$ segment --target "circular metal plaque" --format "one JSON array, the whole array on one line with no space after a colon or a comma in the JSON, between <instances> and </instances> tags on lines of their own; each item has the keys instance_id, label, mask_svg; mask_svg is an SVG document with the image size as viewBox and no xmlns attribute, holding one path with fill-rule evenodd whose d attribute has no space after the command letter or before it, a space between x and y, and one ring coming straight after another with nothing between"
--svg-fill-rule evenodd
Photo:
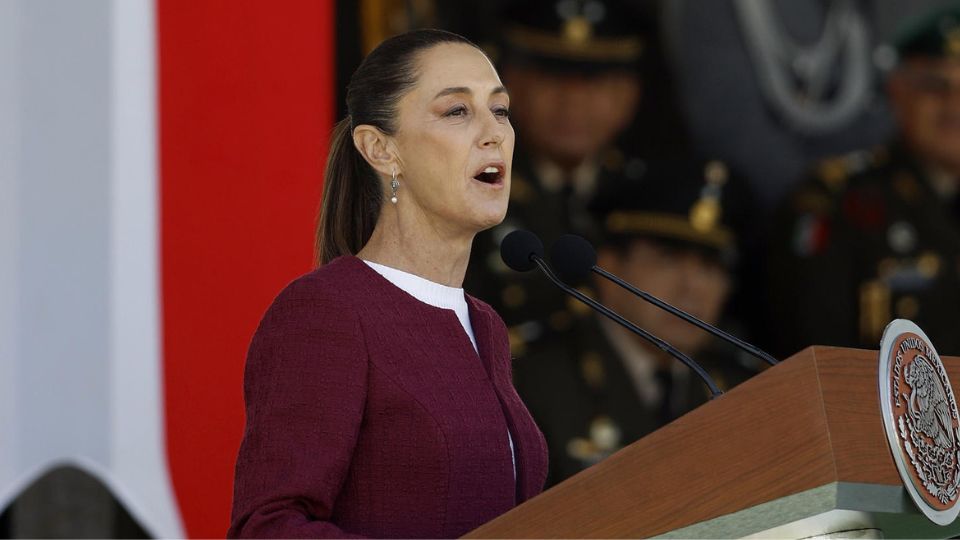
<instances>
[{"instance_id":1,"label":"circular metal plaque","mask_svg":"<svg viewBox=\"0 0 960 540\"><path fill-rule=\"evenodd\" d=\"M885 328L881 343L879 375L879 391L884 427L893 458L905 487L915 504L930 519L941 526L953 523L960 509L957 503L960 492L960 417L951 384L939 356L923 331L912 322L898 318Z\"/></svg>"}]
</instances>

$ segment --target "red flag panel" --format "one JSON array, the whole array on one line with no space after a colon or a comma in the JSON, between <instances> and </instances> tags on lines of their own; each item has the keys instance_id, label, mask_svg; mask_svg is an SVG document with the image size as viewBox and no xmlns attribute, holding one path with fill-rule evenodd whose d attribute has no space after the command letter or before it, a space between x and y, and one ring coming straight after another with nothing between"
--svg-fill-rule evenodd
<instances>
[{"instance_id":1,"label":"red flag panel","mask_svg":"<svg viewBox=\"0 0 960 540\"><path fill-rule=\"evenodd\" d=\"M160 229L164 381L168 456L174 488L189 537L222 537L228 526L234 464L243 426L241 383L245 352L260 316L282 286L311 267L313 232L329 133L334 121L334 4L333 0L231 1L157 0L159 73Z\"/></svg>"}]
</instances>

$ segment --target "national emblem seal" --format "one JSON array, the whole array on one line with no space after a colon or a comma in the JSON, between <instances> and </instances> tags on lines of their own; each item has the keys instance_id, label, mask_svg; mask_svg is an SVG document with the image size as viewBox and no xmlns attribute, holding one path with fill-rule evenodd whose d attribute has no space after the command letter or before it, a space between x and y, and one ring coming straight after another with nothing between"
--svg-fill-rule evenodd
<instances>
[{"instance_id":1,"label":"national emblem seal","mask_svg":"<svg viewBox=\"0 0 960 540\"><path fill-rule=\"evenodd\" d=\"M933 521L941 525L950 524L956 517L960 508L957 503L960 492L960 417L952 387L940 358L930 341L920 328L910 321L899 319L890 323L885 330L881 342L879 380L880 399L885 431L893 457L905 487L918 508Z\"/></svg>"}]
</instances>

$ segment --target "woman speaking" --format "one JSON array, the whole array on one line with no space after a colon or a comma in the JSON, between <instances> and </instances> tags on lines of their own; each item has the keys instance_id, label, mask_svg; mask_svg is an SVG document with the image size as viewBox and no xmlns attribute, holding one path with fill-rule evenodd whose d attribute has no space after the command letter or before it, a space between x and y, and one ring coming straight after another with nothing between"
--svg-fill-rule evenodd
<instances>
[{"instance_id":1,"label":"woman speaking","mask_svg":"<svg viewBox=\"0 0 960 540\"><path fill-rule=\"evenodd\" d=\"M390 38L374 50L354 73L347 90L348 116L336 126L325 173L325 187L317 234L318 269L286 286L264 316L249 348L245 376L246 427L237 462L230 536L275 537L458 537L540 492L547 472L544 439L512 387L508 338L503 322L489 306L467 295L461 287L475 234L501 222L507 209L514 135L509 119L509 98L488 58L465 38L439 30L421 30Z\"/></svg>"}]
</instances>

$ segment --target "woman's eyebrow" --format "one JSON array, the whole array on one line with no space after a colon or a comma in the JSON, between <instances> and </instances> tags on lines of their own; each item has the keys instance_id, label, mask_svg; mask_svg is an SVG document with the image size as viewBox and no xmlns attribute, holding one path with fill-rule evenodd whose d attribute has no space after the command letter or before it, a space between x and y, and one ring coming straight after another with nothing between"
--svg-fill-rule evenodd
<instances>
[{"instance_id":1,"label":"woman's eyebrow","mask_svg":"<svg viewBox=\"0 0 960 540\"><path fill-rule=\"evenodd\" d=\"M440 91L434 98L435 99L448 95L455 94L473 94L472 90L466 87L449 87Z\"/></svg>"},{"instance_id":2,"label":"woman's eyebrow","mask_svg":"<svg viewBox=\"0 0 960 540\"><path fill-rule=\"evenodd\" d=\"M463 94L472 95L473 91L467 87L449 87L442 90L435 95L434 99L453 94ZM491 91L491 95L498 94L509 94L504 86L498 86Z\"/></svg>"}]
</instances>

